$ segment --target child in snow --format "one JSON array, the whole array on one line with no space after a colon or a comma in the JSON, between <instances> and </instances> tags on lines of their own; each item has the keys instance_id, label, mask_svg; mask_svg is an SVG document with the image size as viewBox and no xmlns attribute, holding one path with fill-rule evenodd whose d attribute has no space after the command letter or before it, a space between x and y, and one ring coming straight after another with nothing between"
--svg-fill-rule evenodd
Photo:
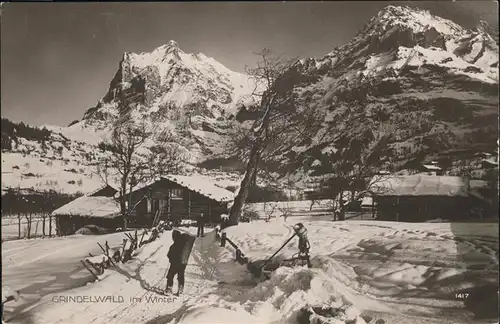
<instances>
[{"instance_id":1,"label":"child in snow","mask_svg":"<svg viewBox=\"0 0 500 324\"><path fill-rule=\"evenodd\" d=\"M184 245L182 239L182 234L178 230L174 230L172 233L173 244L171 246L167 255L169 259L170 263L170 267L167 274L167 282L166 293L172 293L173 280L175 275L177 275L178 283L178 294L181 294L183 290L185 277L184 276L186 265L187 264L183 264L181 255L183 250Z\"/></svg>"}]
</instances>

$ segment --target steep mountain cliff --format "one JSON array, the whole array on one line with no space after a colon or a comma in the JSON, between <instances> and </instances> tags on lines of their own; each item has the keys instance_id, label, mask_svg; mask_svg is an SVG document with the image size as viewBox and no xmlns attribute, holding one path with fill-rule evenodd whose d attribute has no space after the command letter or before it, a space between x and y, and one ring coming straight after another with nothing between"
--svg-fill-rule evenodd
<instances>
[{"instance_id":1,"label":"steep mountain cliff","mask_svg":"<svg viewBox=\"0 0 500 324\"><path fill-rule=\"evenodd\" d=\"M147 53L124 53L116 73L110 84L108 91L96 106L86 111L82 120L68 128L79 130L91 129L104 132L109 129L110 123L118 117L127 114L136 119L147 119L163 128L171 130L176 136L179 143L192 153L191 158L195 161L203 160L207 156L219 153L226 129L224 121L234 117L241 106L254 104L255 100L252 96L253 84L246 75L231 71L213 59L201 54L188 54L182 51L174 40ZM71 131L67 130L68 136L72 137Z\"/></svg>"}]
</instances>

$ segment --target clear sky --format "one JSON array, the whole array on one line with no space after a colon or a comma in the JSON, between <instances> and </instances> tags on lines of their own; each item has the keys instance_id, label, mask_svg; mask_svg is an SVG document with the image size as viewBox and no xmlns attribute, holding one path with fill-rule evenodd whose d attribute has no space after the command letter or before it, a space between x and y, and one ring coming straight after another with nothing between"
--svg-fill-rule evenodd
<instances>
[{"instance_id":1,"label":"clear sky","mask_svg":"<svg viewBox=\"0 0 500 324\"><path fill-rule=\"evenodd\" d=\"M116 71L123 52L141 52L150 51L172 39L178 42L181 49L188 53L203 53L214 58L232 70L243 72L245 65L252 65L255 61L254 53L266 47L291 57L320 57L352 38L376 12L389 4L411 5L430 10L434 14L451 19L467 28L473 28L479 19L486 20L493 28L498 28L498 5L497 1L417 2L346 2L228 2L146 3L3 3L1 13L1 99L2 117L35 125L49 124L65 126L73 120L81 118L85 110L94 106L105 93Z\"/></svg>"}]
</instances>

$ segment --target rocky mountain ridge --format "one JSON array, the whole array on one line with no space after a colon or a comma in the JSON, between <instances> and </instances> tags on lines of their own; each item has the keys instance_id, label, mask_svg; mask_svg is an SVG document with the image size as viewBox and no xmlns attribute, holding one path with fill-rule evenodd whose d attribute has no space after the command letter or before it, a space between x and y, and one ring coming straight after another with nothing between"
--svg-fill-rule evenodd
<instances>
[{"instance_id":1,"label":"rocky mountain ridge","mask_svg":"<svg viewBox=\"0 0 500 324\"><path fill-rule=\"evenodd\" d=\"M295 113L299 116L304 116L304 109L314 114L307 127L302 127L300 138L294 130L284 134L280 140L283 149L272 157L277 164L292 166L295 183L301 179L335 172L335 162L348 156L354 159L379 133L390 133L389 141L377 155L376 165L380 168L396 170L412 159L433 159L443 151L468 149L473 148L479 151L496 147L498 124L498 42L486 31L482 22L477 30L468 30L448 20L433 16L426 11L404 7L388 6L377 15L348 43L335 49L323 58L300 60L284 80L295 97Z\"/></svg>"}]
</instances>

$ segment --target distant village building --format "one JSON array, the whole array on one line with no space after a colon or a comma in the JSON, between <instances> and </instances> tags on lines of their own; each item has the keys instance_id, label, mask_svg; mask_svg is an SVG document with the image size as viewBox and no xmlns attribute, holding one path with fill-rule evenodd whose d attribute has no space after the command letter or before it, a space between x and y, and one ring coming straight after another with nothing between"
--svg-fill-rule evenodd
<instances>
[{"instance_id":1,"label":"distant village building","mask_svg":"<svg viewBox=\"0 0 500 324\"><path fill-rule=\"evenodd\" d=\"M413 161L409 162L405 166L403 171L406 171L406 174L424 174L429 175L440 176L444 174L444 172L442 168L438 165L438 162L434 161L433 161L429 163L424 163ZM399 173L403 173L401 170Z\"/></svg>"},{"instance_id":2,"label":"distant village building","mask_svg":"<svg viewBox=\"0 0 500 324\"><path fill-rule=\"evenodd\" d=\"M474 164L474 168L470 172L471 177L475 179L486 179L490 178L495 177L498 172L499 167L498 160L498 154L496 154L485 152L475 154L478 161Z\"/></svg>"},{"instance_id":3,"label":"distant village building","mask_svg":"<svg viewBox=\"0 0 500 324\"><path fill-rule=\"evenodd\" d=\"M481 160L481 167L484 169L494 169L499 167L498 156L496 155L491 155Z\"/></svg>"},{"instance_id":4,"label":"distant village building","mask_svg":"<svg viewBox=\"0 0 500 324\"><path fill-rule=\"evenodd\" d=\"M467 219L471 217L481 217L486 213L491 213L492 203L491 199L492 193L491 188L488 189L486 182L471 182L468 178L449 176L436 176L417 174L418 175L398 176L391 177L378 182L373 197L377 210L377 220L420 222L433 219L460 220ZM479 215L475 216L472 210L479 210ZM484 191L481 196L479 188Z\"/></svg>"}]
</instances>

